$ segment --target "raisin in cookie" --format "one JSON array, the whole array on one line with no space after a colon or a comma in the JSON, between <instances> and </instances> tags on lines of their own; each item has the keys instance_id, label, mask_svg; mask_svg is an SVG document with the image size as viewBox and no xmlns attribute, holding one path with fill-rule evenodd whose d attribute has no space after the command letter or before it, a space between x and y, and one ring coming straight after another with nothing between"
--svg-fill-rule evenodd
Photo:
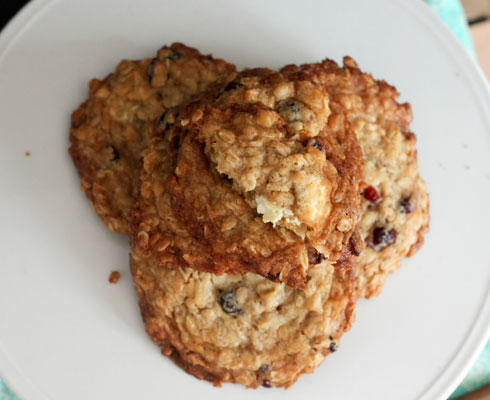
<instances>
[{"instance_id":1,"label":"raisin in cookie","mask_svg":"<svg viewBox=\"0 0 490 400\"><path fill-rule=\"evenodd\" d=\"M347 116L363 151L364 175L364 184L362 190L362 214L358 227L361 235L367 245L355 262L358 270L357 289L360 297L370 297L380 292L388 273L393 272L399 267L402 257L412 255L421 245L429 223L429 203L424 182L418 173L415 135L408 129L412 118L411 109L409 103L399 104L396 100L398 94L395 88L383 81L377 81L369 74L362 72L351 58L345 56L343 67L339 67L334 61L326 60L321 63L301 66L302 70L314 71L313 76L325 87L332 101L343 105L347 111ZM299 70L297 66L288 66L283 69L290 72Z\"/></svg>"},{"instance_id":2,"label":"raisin in cookie","mask_svg":"<svg viewBox=\"0 0 490 400\"><path fill-rule=\"evenodd\" d=\"M202 55L196 50L177 43L159 50L155 58L138 61L123 60L117 67L115 71L103 80L93 79L89 85L90 90L89 99L73 112L70 133L71 146L69 152L81 177L81 188L87 195L94 209L110 230L129 234L128 220L130 211L134 205L137 188L135 184L142 151L148 144L153 132L148 128L149 122L161 116L161 125L172 122L173 110L181 106L198 93L206 89L217 81L225 82L236 68L225 61Z\"/></svg>"},{"instance_id":3,"label":"raisin in cookie","mask_svg":"<svg viewBox=\"0 0 490 400\"><path fill-rule=\"evenodd\" d=\"M239 74L235 80L221 88L217 87L197 102L191 104L182 112L180 122L167 132L166 139L155 140L145 153L141 178L141 195L136 208L134 223L135 242L149 254L155 252L162 266L177 268L184 265L212 273L255 272L275 281L285 282L292 287L304 287L311 259L344 260L357 247L355 229L359 213L360 149L340 107L331 107L325 90L304 73L281 74L265 69L254 69ZM162 166L169 154L173 154L174 164L171 173Z\"/></svg>"},{"instance_id":4,"label":"raisin in cookie","mask_svg":"<svg viewBox=\"0 0 490 400\"><path fill-rule=\"evenodd\" d=\"M148 334L161 348L163 353L190 374L218 385L222 382L232 382L255 388L261 385L268 387L290 387L303 373L312 373L327 355L336 350L342 334L349 329L354 318L355 286L351 269L337 268L327 261L323 261L308 270L308 278L304 290L293 289L284 284L273 282L254 273L229 275L217 275L188 268L163 268L154 256L146 257L134 243L131 254L131 270Z\"/></svg>"}]
</instances>

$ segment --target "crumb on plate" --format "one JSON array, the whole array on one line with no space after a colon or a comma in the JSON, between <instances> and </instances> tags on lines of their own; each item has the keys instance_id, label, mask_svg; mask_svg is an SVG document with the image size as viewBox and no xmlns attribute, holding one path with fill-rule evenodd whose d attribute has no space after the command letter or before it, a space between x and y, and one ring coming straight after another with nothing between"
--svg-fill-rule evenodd
<instances>
[{"instance_id":1,"label":"crumb on plate","mask_svg":"<svg viewBox=\"0 0 490 400\"><path fill-rule=\"evenodd\" d=\"M118 271L112 271L110 274L109 279L108 279L111 284L113 284L117 283L120 278L120 272Z\"/></svg>"}]
</instances>

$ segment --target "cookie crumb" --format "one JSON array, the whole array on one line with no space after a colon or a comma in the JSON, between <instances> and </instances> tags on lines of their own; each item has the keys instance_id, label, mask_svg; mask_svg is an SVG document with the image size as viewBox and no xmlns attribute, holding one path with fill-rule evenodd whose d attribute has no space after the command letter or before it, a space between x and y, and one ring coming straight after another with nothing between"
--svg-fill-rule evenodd
<instances>
[{"instance_id":1,"label":"cookie crumb","mask_svg":"<svg viewBox=\"0 0 490 400\"><path fill-rule=\"evenodd\" d=\"M26 153L25 151L25 156L30 156L31 154L31 153L27 151Z\"/></svg>"},{"instance_id":2,"label":"cookie crumb","mask_svg":"<svg viewBox=\"0 0 490 400\"><path fill-rule=\"evenodd\" d=\"M118 271L112 271L110 274L109 279L108 279L111 284L113 284L117 283L120 278L120 272Z\"/></svg>"},{"instance_id":3,"label":"cookie crumb","mask_svg":"<svg viewBox=\"0 0 490 400\"><path fill-rule=\"evenodd\" d=\"M465 164L465 169L468 170L472 167L468 164Z\"/></svg>"}]
</instances>

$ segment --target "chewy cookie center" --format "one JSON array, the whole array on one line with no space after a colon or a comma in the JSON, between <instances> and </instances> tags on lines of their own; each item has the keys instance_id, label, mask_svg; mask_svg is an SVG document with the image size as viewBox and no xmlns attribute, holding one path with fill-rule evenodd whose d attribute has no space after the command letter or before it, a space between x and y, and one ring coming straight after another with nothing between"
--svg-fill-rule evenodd
<instances>
[{"instance_id":1,"label":"chewy cookie center","mask_svg":"<svg viewBox=\"0 0 490 400\"><path fill-rule=\"evenodd\" d=\"M315 140L318 144L328 128L327 124L330 113L328 95L311 82L294 80L266 70L265 77L253 76L260 71L253 71L243 78L238 78L225 86L211 107L199 106L193 111L189 128L205 146L205 152L218 172L232 180L234 190L240 192L266 223L272 223L274 227L281 227L289 229L304 239L308 231L321 229L331 210L331 195L336 187L338 178L336 169L327 159L320 146L304 145L309 140Z\"/></svg>"}]
</instances>

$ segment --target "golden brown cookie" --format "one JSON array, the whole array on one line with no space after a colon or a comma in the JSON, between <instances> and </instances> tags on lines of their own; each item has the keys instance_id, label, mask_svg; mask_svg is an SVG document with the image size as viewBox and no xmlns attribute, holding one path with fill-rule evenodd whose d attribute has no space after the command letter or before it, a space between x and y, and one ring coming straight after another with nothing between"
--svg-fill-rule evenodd
<instances>
[{"instance_id":1,"label":"golden brown cookie","mask_svg":"<svg viewBox=\"0 0 490 400\"><path fill-rule=\"evenodd\" d=\"M290 387L302 374L313 372L326 356L337 349L341 335L349 329L354 318L355 294L354 282L351 269L337 268L325 260L308 270L308 278L304 290L294 289L280 283L275 283L256 274L215 275L190 268L168 268L160 266L154 256L147 257L133 244L131 255L131 269L148 335L161 347L162 352L190 374L218 385L224 382L232 382L255 388L261 385L268 387Z\"/></svg>"},{"instance_id":2,"label":"golden brown cookie","mask_svg":"<svg viewBox=\"0 0 490 400\"><path fill-rule=\"evenodd\" d=\"M134 240L146 254L154 254L162 266L173 268L184 266L215 273L255 272L277 282L284 282L293 287L303 288L306 283L308 269L323 259L346 261L351 252L359 251L355 229L359 213L360 148L340 105L332 106L324 88L312 82L310 75L303 73L279 74L266 68L242 72L230 83L213 91L184 110L178 123L167 133L165 139L155 140L145 153L141 178L141 192L134 218ZM174 159L171 172L164 168L169 152Z\"/></svg>"},{"instance_id":3,"label":"golden brown cookie","mask_svg":"<svg viewBox=\"0 0 490 400\"><path fill-rule=\"evenodd\" d=\"M70 135L71 146L69 152L81 177L81 188L87 195L94 209L110 230L129 234L128 220L130 211L133 206L137 192L136 178L140 163L142 150L147 146L154 132L149 129L149 122L160 117L160 124L164 125L172 121L174 111L190 100L197 94L216 82L226 82L235 71L235 67L222 60L202 55L197 50L178 43L159 50L155 58L135 61L124 60L117 67L115 71L103 80L93 79L89 85L89 98L72 115Z\"/></svg>"},{"instance_id":4,"label":"golden brown cookie","mask_svg":"<svg viewBox=\"0 0 490 400\"><path fill-rule=\"evenodd\" d=\"M364 180L362 191L362 214L359 224L359 232L367 245L355 262L358 270L357 289L360 297L370 297L380 292L388 273L395 271L404 256L411 256L423 244L423 236L428 229L429 219L429 203L424 181L419 175L417 165L416 138L409 128L412 117L409 103L399 104L396 100L399 95L395 88L383 81L377 81L369 74L362 72L350 57L345 57L343 67L339 67L334 61L328 59L318 64L307 64L299 68L313 72L313 76L326 88L332 102L339 102L347 111L347 116L363 150ZM295 66L286 66L283 71L293 72L299 69Z\"/></svg>"}]
</instances>

